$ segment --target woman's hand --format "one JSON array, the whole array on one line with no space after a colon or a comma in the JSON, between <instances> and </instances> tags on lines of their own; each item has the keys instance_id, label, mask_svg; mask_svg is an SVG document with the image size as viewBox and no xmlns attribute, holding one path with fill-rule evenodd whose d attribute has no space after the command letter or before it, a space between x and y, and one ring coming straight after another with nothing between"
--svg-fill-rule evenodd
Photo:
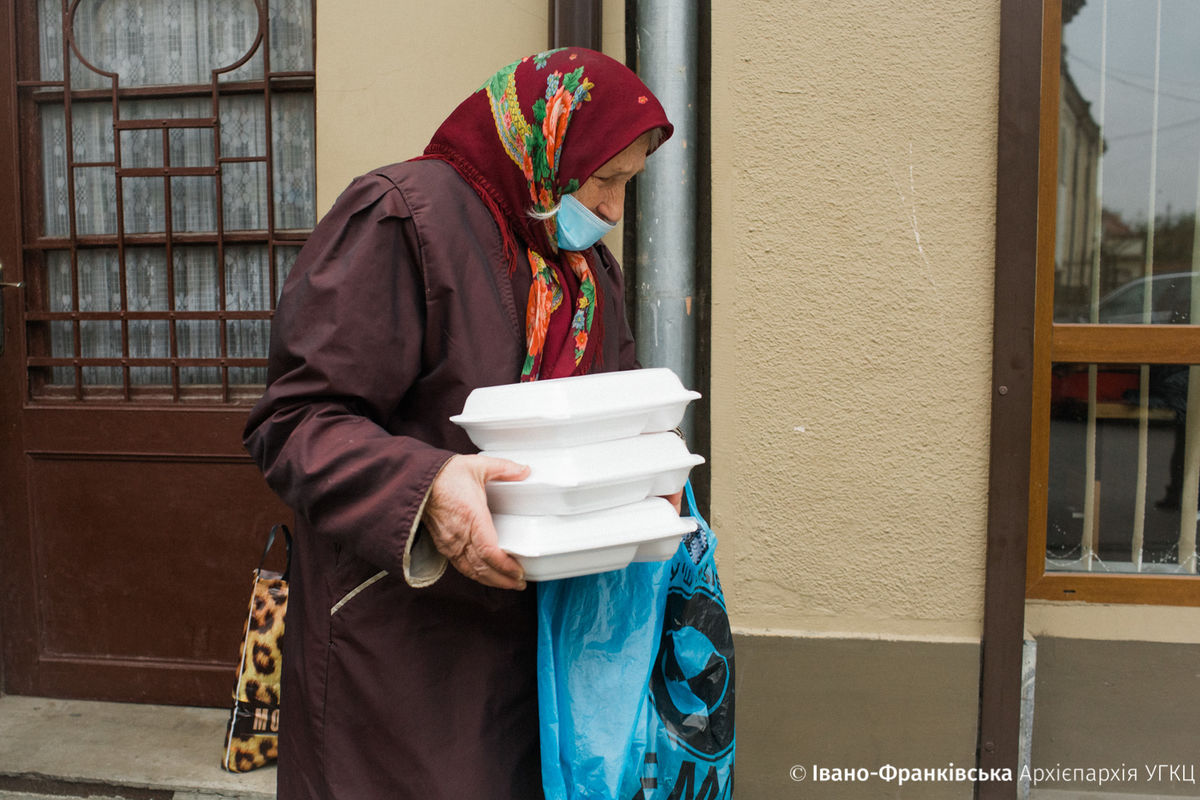
<instances>
[{"instance_id":1,"label":"woman's hand","mask_svg":"<svg viewBox=\"0 0 1200 800\"><path fill-rule=\"evenodd\" d=\"M662 498L671 502L677 513L681 513L682 501L684 493L682 489L670 495L664 496Z\"/></svg>"},{"instance_id":2,"label":"woman's hand","mask_svg":"<svg viewBox=\"0 0 1200 800\"><path fill-rule=\"evenodd\" d=\"M449 460L435 479L422 516L436 547L460 573L471 579L488 586L507 589L524 589L526 585L522 568L514 558L499 548L496 533L487 503L485 484L492 480L516 481L528 476L530 468L511 461L478 455L456 455Z\"/></svg>"}]
</instances>

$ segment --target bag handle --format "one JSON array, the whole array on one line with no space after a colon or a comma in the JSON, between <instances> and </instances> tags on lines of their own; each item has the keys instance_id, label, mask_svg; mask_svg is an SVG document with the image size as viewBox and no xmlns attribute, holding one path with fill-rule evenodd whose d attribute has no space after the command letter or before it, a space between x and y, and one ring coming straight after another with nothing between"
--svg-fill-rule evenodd
<instances>
[{"instance_id":1,"label":"bag handle","mask_svg":"<svg viewBox=\"0 0 1200 800\"><path fill-rule=\"evenodd\" d=\"M289 579L292 548L292 536L289 529L286 524L281 523L277 523L270 530L264 550L257 569L261 571L265 563L266 558L272 547L275 541L277 531L282 530L284 538L286 555L285 566L282 576L285 581Z\"/></svg>"},{"instance_id":2,"label":"bag handle","mask_svg":"<svg viewBox=\"0 0 1200 800\"><path fill-rule=\"evenodd\" d=\"M696 501L692 485L690 479L685 482L684 493L687 506L687 515L696 519L702 530L711 531L710 526L700 512Z\"/></svg>"},{"instance_id":3,"label":"bag handle","mask_svg":"<svg viewBox=\"0 0 1200 800\"><path fill-rule=\"evenodd\" d=\"M695 521L698 527L693 533L685 535L683 539L683 546L686 550L693 563L698 565L711 546L715 544L715 537L711 528L698 509L690 478L684 485L684 493L687 504L688 516Z\"/></svg>"}]
</instances>

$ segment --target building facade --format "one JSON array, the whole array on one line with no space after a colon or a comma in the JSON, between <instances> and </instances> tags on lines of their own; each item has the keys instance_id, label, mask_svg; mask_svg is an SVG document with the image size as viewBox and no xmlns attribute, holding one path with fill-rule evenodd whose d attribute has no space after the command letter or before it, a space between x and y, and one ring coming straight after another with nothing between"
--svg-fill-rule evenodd
<instances>
[{"instance_id":1,"label":"building facade","mask_svg":"<svg viewBox=\"0 0 1200 800\"><path fill-rule=\"evenodd\" d=\"M1200 67L1185 44L1200 25L1200 4L1111 0L916 4L894 0L791 4L751 0L701 5L701 141L666 144L699 147L705 164L701 326L710 517L737 647L738 797L973 797L975 781L954 779L953 767L1028 765L1039 789L1200 797L1194 782L1146 765L1194 766L1200 732L1187 701L1200 690L1200 584L1194 559L1199 417L1158 387L1159 375L1193 381L1200 345L1189 319L1106 321L1100 301L1134 279L1198 271L1195 217L1200 174ZM548 4L544 3L272 3L259 14L311 17L316 56L221 81L193 80L174 92L119 95L102 73L69 102L25 45L6 68L5 199L24 211L0 223L4 280L27 283L4 293L4 598L5 691L148 701L212 699L236 637L187 619L208 602L240 619L236 600L202 599L182 611L172 639L147 653L105 615L78 607L60 581L78 581L85 599L132 615L144 596L95 576L96 564L119 571L123 584L163 588L138 576L196 568L224 588L219 570L256 560L257 531L279 514L235 440L272 292L307 230L356 174L419 154L441 120L497 66L547 47ZM139 118L171 118L151 104L182 95L200 104L187 123L162 123L157 131L232 127L234 106L262 97L280 129L309 126L290 146L311 148L309 168L283 162L276 149L236 144L168 176L176 181L260 168L275 197L282 186L312 197L312 207L286 222L282 207L240 225L192 220L190 229L131 218L86 229L77 197L54 229L53 175L26 157L43 149L59 106L101 115L117 106L116 140L135 135ZM132 275L135 251L219 248L231 281L230 250L265 260L250 281L261 295L171 287L172 301L132 312L130 278L113 282L116 301L88 307L77 274ZM111 136L61 170L79 185L88 171L144 169L114 179L126 187L191 150L165 133L164 156L123 163ZM634 6L605 0L603 49L635 62ZM8 41L68 8L23 0L5 5ZM176 552L176 525L216 545L238 553ZM1122 765L1139 778L1102 786L1085 770ZM1176 508L1156 507L1158 482L1168 484L1180 462ZM933 779L901 784L889 768L932 770ZM252 511L205 514L218 495ZM168 394L139 405L141 386L162 384ZM205 487L201 497L176 502L181 484ZM131 678L160 688L127 692ZM125 488L151 474L145 493ZM108 249L117 267L95 266Z\"/></svg>"}]
</instances>

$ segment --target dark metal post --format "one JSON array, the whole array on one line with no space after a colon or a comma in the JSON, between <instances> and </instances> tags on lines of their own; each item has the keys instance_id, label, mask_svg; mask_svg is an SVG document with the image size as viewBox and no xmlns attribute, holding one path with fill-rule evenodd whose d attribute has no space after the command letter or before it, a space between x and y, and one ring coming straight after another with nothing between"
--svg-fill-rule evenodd
<instances>
[{"instance_id":1,"label":"dark metal post","mask_svg":"<svg viewBox=\"0 0 1200 800\"><path fill-rule=\"evenodd\" d=\"M601 0L549 0L549 47L554 48L573 46L585 47L598 51L602 49L602 9Z\"/></svg>"}]
</instances>

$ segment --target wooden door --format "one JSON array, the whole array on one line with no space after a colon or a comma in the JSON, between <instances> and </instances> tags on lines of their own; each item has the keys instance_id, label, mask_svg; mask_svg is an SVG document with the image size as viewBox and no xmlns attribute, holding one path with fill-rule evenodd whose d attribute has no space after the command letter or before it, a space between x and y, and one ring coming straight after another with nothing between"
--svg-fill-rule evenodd
<instances>
[{"instance_id":1,"label":"wooden door","mask_svg":"<svg viewBox=\"0 0 1200 800\"><path fill-rule=\"evenodd\" d=\"M4 693L127 701L227 705L251 580L270 525L291 515L272 494L241 446L241 430L250 406L262 391L270 315L283 278L314 222L313 115L313 16L311 0L230 0L20 0L0 8L2 103L0 121L0 255L6 287L0 289L4 343L0 363L0 612Z\"/></svg>"}]
</instances>

